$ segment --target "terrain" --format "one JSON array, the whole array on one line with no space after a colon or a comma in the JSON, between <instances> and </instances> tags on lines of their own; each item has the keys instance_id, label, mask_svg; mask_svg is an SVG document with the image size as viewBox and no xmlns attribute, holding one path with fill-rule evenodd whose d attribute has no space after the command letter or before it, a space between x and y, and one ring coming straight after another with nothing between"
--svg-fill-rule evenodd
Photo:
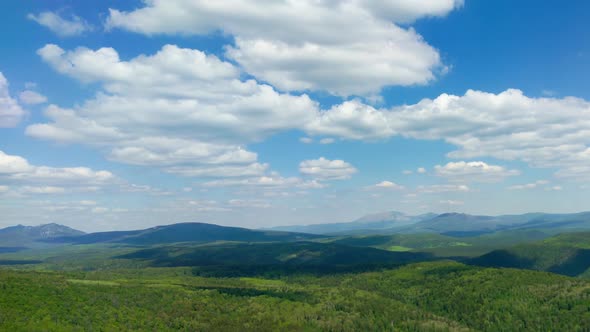
<instances>
[{"instance_id":1,"label":"terrain","mask_svg":"<svg viewBox=\"0 0 590 332\"><path fill-rule=\"evenodd\" d=\"M9 227L0 231L0 330L20 331L135 330L247 331L314 330L352 331L364 330L417 331L450 331L547 330L582 331L590 328L590 231L585 231L588 214L562 215L530 214L518 216L483 217L458 214L425 215L427 219L406 218L397 213L381 213L351 223L356 227L336 226L339 231L315 234L282 230L254 230L201 223L182 223L132 231L85 233L57 224ZM384 217L397 220L375 220Z\"/></svg>"}]
</instances>

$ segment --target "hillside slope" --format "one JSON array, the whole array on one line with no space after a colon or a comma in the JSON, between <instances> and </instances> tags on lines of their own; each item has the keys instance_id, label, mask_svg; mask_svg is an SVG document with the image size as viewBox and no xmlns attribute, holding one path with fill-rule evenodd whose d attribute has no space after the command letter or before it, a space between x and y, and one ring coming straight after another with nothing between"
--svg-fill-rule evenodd
<instances>
[{"instance_id":1,"label":"hillside slope","mask_svg":"<svg viewBox=\"0 0 590 332\"><path fill-rule=\"evenodd\" d=\"M43 241L49 241L53 239L70 236L80 236L85 234L84 232L65 226L53 223L36 226L27 226L19 225L0 229L0 247L5 248L16 248L33 247L41 245Z\"/></svg>"},{"instance_id":2,"label":"hillside slope","mask_svg":"<svg viewBox=\"0 0 590 332\"><path fill-rule=\"evenodd\" d=\"M482 256L469 260L470 264L489 267L507 267L538 270L551 272L571 276L575 276L588 275L590 267L590 232L582 232L578 233L569 233L563 234L534 243L518 245L510 248L500 250L496 250Z\"/></svg>"},{"instance_id":3,"label":"hillside slope","mask_svg":"<svg viewBox=\"0 0 590 332\"><path fill-rule=\"evenodd\" d=\"M292 241L305 240L320 238L322 236L309 234L272 231L261 231L235 227L228 227L211 224L201 223L181 223L177 224L156 227L144 230L113 232L104 232L88 234L80 236L58 238L53 241L58 242L76 244L88 244L109 242L130 244L137 245L150 245L183 242L198 242L202 243L220 241L257 242Z\"/></svg>"}]
</instances>

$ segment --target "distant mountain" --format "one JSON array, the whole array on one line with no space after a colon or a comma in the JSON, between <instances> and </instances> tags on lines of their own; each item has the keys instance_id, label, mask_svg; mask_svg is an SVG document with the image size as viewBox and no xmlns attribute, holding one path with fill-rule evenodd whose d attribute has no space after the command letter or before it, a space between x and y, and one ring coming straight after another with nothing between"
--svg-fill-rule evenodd
<instances>
[{"instance_id":1,"label":"distant mountain","mask_svg":"<svg viewBox=\"0 0 590 332\"><path fill-rule=\"evenodd\" d=\"M295 242L203 245L195 247L177 246L164 246L140 250L117 258L141 260L150 262L154 266L193 266L198 267L198 273L228 276L228 274L245 275L274 272L323 273L354 271L378 267L393 266L413 262L428 260L432 256L422 253L392 252L371 248L354 247L329 243L305 242Z\"/></svg>"},{"instance_id":2,"label":"distant mountain","mask_svg":"<svg viewBox=\"0 0 590 332\"><path fill-rule=\"evenodd\" d=\"M37 245L40 242L67 236L80 236L86 233L65 226L53 223L49 224L34 226L27 226L19 225L0 229L0 247L14 247L19 248L33 246Z\"/></svg>"},{"instance_id":3,"label":"distant mountain","mask_svg":"<svg viewBox=\"0 0 590 332\"><path fill-rule=\"evenodd\" d=\"M579 276L584 275L590 278L590 232L579 232L562 234L534 243L524 244L500 250L495 250L482 256L469 260L470 264L488 267L505 267L538 270L545 271L572 276Z\"/></svg>"},{"instance_id":4,"label":"distant mountain","mask_svg":"<svg viewBox=\"0 0 590 332\"><path fill-rule=\"evenodd\" d=\"M300 232L315 234L336 234L340 235L362 233L374 233L379 230L390 229L411 225L423 220L429 219L436 216L436 214L424 214L415 216L407 215L403 213L394 211L380 213L367 215L351 222L337 223L302 225L273 227L272 230Z\"/></svg>"},{"instance_id":5,"label":"distant mountain","mask_svg":"<svg viewBox=\"0 0 590 332\"><path fill-rule=\"evenodd\" d=\"M212 224L200 223L180 223L176 224L156 227L144 230L112 232L103 232L87 234L79 236L69 236L51 239L50 242L56 242L78 244L86 244L110 242L131 244L138 245L150 245L183 242L198 242L202 243L218 241L255 242L293 241L308 240L322 237L323 236L309 234L288 232L252 230L243 228L221 226Z\"/></svg>"},{"instance_id":6,"label":"distant mountain","mask_svg":"<svg viewBox=\"0 0 590 332\"><path fill-rule=\"evenodd\" d=\"M433 218L421 221L402 229L396 229L396 231L409 233L424 232L433 232L446 235L463 237L466 236L473 236L500 231L510 230L537 229L552 230L560 232L576 230L590 229L590 212L582 212L584 213L566 214L555 214L533 213L518 215L484 216L473 215L458 213L447 213L439 215Z\"/></svg>"}]
</instances>

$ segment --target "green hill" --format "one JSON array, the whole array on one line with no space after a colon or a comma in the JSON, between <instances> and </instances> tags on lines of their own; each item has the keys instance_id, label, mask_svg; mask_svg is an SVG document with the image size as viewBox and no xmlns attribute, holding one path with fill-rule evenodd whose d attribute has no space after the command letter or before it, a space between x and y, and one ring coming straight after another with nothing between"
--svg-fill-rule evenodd
<instances>
[{"instance_id":1,"label":"green hill","mask_svg":"<svg viewBox=\"0 0 590 332\"><path fill-rule=\"evenodd\" d=\"M0 330L5 331L251 331L588 331L590 327L590 283L586 280L533 271L482 268L447 261L412 264L395 269L363 273L320 276L294 275L279 279L245 278L209 278L193 276L190 268L148 268L133 270L111 270L60 272L47 272L0 270L0 313Z\"/></svg>"},{"instance_id":2,"label":"green hill","mask_svg":"<svg viewBox=\"0 0 590 332\"><path fill-rule=\"evenodd\" d=\"M588 272L590 268L590 232L581 232L579 233L568 233L555 236L535 243L523 244L500 250L496 250L479 257L469 260L469 264L491 267L507 267L538 270L552 272L572 276L580 276Z\"/></svg>"},{"instance_id":3,"label":"green hill","mask_svg":"<svg viewBox=\"0 0 590 332\"><path fill-rule=\"evenodd\" d=\"M309 242L292 242L288 243L256 243L252 244L234 243L197 246L163 246L139 250L135 252L116 257L117 258L150 261L152 266L164 267L185 266L198 267L198 270L206 274L223 275L250 275L274 273L283 274L291 272L330 273L356 271L388 266L392 266L430 259L430 255L421 253L402 253L392 252L371 248L363 248L334 244L328 244Z\"/></svg>"},{"instance_id":4,"label":"green hill","mask_svg":"<svg viewBox=\"0 0 590 332\"><path fill-rule=\"evenodd\" d=\"M172 243L185 242L198 242L202 243L220 241L257 242L292 241L305 240L320 238L323 236L310 234L272 231L263 231L234 227L228 227L211 224L201 223L181 223L177 224L156 227L144 230L112 232L102 232L70 237L64 237L51 240L54 242L77 244L89 244L109 242L116 243L123 243L137 245L148 245Z\"/></svg>"},{"instance_id":5,"label":"green hill","mask_svg":"<svg viewBox=\"0 0 590 332\"><path fill-rule=\"evenodd\" d=\"M461 239L432 233L420 233L416 234L405 234L383 235L376 235L356 236L334 239L332 243L364 247L371 247L393 251L416 250L458 246L469 246L471 245Z\"/></svg>"}]
</instances>

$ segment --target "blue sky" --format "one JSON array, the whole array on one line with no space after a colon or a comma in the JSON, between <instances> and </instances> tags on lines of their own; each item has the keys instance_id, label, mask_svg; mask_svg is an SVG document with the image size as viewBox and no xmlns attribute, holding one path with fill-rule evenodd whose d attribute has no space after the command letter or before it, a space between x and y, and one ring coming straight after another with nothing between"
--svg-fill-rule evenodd
<instances>
[{"instance_id":1,"label":"blue sky","mask_svg":"<svg viewBox=\"0 0 590 332\"><path fill-rule=\"evenodd\" d=\"M478 214L501 214L537 211L566 212L589 210L586 198L590 187L590 38L589 2L581 1L507 1L433 0L419 5L403 0L273 1L247 1L152 0L148 1L6 1L0 4L1 43L0 74L0 226L56 222L87 230L133 229L184 221L197 221L251 227L350 221L368 213L395 210L412 213L457 211Z\"/></svg>"}]
</instances>

